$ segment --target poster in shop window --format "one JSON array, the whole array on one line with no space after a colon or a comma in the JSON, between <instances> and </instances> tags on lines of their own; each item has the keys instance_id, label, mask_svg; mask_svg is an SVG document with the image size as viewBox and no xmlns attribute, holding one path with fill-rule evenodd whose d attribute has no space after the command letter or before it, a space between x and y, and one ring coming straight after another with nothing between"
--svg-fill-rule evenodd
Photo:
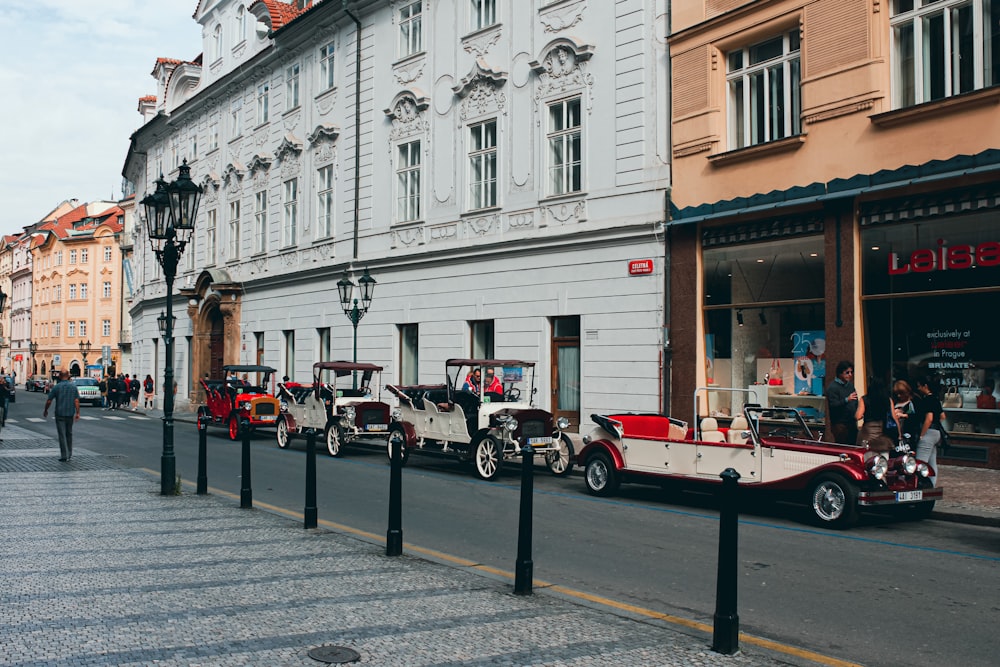
<instances>
[{"instance_id":1,"label":"poster in shop window","mask_svg":"<svg viewBox=\"0 0 1000 667\"><path fill-rule=\"evenodd\" d=\"M817 395L823 395L824 379L826 375L825 342L825 330L807 330L792 333L792 354L794 362L794 393L802 395L808 394Z\"/></svg>"}]
</instances>

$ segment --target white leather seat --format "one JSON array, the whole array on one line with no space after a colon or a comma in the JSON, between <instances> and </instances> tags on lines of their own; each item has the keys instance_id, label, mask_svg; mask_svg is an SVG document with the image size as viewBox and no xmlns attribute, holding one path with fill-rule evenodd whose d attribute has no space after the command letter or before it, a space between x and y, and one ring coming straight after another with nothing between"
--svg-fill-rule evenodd
<instances>
[{"instance_id":1,"label":"white leather seat","mask_svg":"<svg viewBox=\"0 0 1000 667\"><path fill-rule=\"evenodd\" d=\"M732 421L727 436L728 442L732 444L741 444L746 443L749 439L749 437L743 437L742 433L748 430L748 425L746 419L741 415L737 415Z\"/></svg>"},{"instance_id":2,"label":"white leather seat","mask_svg":"<svg viewBox=\"0 0 1000 667\"><path fill-rule=\"evenodd\" d=\"M699 437L701 441L722 443L726 442L725 434L718 430L718 424L716 419L712 417L706 417L701 421Z\"/></svg>"}]
</instances>

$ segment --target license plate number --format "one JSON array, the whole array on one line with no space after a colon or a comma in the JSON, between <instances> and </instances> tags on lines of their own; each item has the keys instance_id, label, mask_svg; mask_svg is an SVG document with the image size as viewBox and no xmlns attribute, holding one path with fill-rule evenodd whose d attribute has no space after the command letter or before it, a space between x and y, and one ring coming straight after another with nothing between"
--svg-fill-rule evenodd
<instances>
[{"instance_id":1,"label":"license plate number","mask_svg":"<svg viewBox=\"0 0 1000 667\"><path fill-rule=\"evenodd\" d=\"M546 444L551 444L553 438L549 437L529 437L527 440L527 444L532 445Z\"/></svg>"},{"instance_id":2,"label":"license plate number","mask_svg":"<svg viewBox=\"0 0 1000 667\"><path fill-rule=\"evenodd\" d=\"M269 421L273 421L277 418L274 416L260 416L259 419L266 422Z\"/></svg>"},{"instance_id":3,"label":"license plate number","mask_svg":"<svg viewBox=\"0 0 1000 667\"><path fill-rule=\"evenodd\" d=\"M922 490L917 490L913 491L896 492L896 500L900 502L914 501L918 501L922 500Z\"/></svg>"},{"instance_id":4,"label":"license plate number","mask_svg":"<svg viewBox=\"0 0 1000 667\"><path fill-rule=\"evenodd\" d=\"M388 430L388 424L366 424L366 430L371 431L383 432Z\"/></svg>"}]
</instances>

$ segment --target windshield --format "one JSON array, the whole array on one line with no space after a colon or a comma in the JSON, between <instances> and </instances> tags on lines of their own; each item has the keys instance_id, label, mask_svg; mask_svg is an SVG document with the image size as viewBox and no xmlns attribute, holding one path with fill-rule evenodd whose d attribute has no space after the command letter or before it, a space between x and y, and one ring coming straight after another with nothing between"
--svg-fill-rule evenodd
<instances>
[{"instance_id":1,"label":"windshield","mask_svg":"<svg viewBox=\"0 0 1000 667\"><path fill-rule=\"evenodd\" d=\"M456 391L467 391L482 397L484 402L530 402L533 385L533 368L528 366L494 366L487 364L474 366L464 365L447 367L449 385Z\"/></svg>"},{"instance_id":2,"label":"windshield","mask_svg":"<svg viewBox=\"0 0 1000 667\"><path fill-rule=\"evenodd\" d=\"M75 378L73 381L75 385L82 386L98 386L98 380L91 378Z\"/></svg>"},{"instance_id":3,"label":"windshield","mask_svg":"<svg viewBox=\"0 0 1000 667\"><path fill-rule=\"evenodd\" d=\"M773 439L777 438L815 440L814 436L804 422L798 411L792 408L774 408L746 407L746 413L747 421L760 439Z\"/></svg>"}]
</instances>

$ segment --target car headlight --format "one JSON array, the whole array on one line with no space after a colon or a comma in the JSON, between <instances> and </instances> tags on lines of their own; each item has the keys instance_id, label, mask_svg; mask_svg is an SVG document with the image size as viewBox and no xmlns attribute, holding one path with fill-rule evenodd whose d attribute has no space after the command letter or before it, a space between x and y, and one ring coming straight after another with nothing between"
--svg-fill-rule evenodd
<instances>
[{"instance_id":1,"label":"car headlight","mask_svg":"<svg viewBox=\"0 0 1000 667\"><path fill-rule=\"evenodd\" d=\"M570 420L565 417L559 417L556 421L557 428L560 430L566 430L570 425Z\"/></svg>"},{"instance_id":2,"label":"car headlight","mask_svg":"<svg viewBox=\"0 0 1000 667\"><path fill-rule=\"evenodd\" d=\"M920 462L917 466L917 471L920 476L927 478L930 474L930 468L926 463Z\"/></svg>"},{"instance_id":3,"label":"car headlight","mask_svg":"<svg viewBox=\"0 0 1000 667\"><path fill-rule=\"evenodd\" d=\"M509 432L514 432L518 428L518 424L517 420L513 417L508 417L503 424L503 428Z\"/></svg>"},{"instance_id":4,"label":"car headlight","mask_svg":"<svg viewBox=\"0 0 1000 667\"><path fill-rule=\"evenodd\" d=\"M244 410L248 410L249 411L251 407L251 402L249 401L241 401L238 405L239 408Z\"/></svg>"},{"instance_id":5,"label":"car headlight","mask_svg":"<svg viewBox=\"0 0 1000 667\"><path fill-rule=\"evenodd\" d=\"M402 411L398 408L394 408L392 411L391 416L394 421L402 421Z\"/></svg>"},{"instance_id":6,"label":"car headlight","mask_svg":"<svg viewBox=\"0 0 1000 667\"><path fill-rule=\"evenodd\" d=\"M882 480L887 473L888 467L888 461L886 457L877 454L869 463L869 472L871 476L877 480Z\"/></svg>"},{"instance_id":7,"label":"car headlight","mask_svg":"<svg viewBox=\"0 0 1000 667\"><path fill-rule=\"evenodd\" d=\"M344 408L343 416L350 422L354 422L356 415L356 409L352 406L348 406Z\"/></svg>"},{"instance_id":8,"label":"car headlight","mask_svg":"<svg viewBox=\"0 0 1000 667\"><path fill-rule=\"evenodd\" d=\"M902 464L903 469L906 474L913 474L917 469L917 461L915 457L908 453L903 459Z\"/></svg>"}]
</instances>

